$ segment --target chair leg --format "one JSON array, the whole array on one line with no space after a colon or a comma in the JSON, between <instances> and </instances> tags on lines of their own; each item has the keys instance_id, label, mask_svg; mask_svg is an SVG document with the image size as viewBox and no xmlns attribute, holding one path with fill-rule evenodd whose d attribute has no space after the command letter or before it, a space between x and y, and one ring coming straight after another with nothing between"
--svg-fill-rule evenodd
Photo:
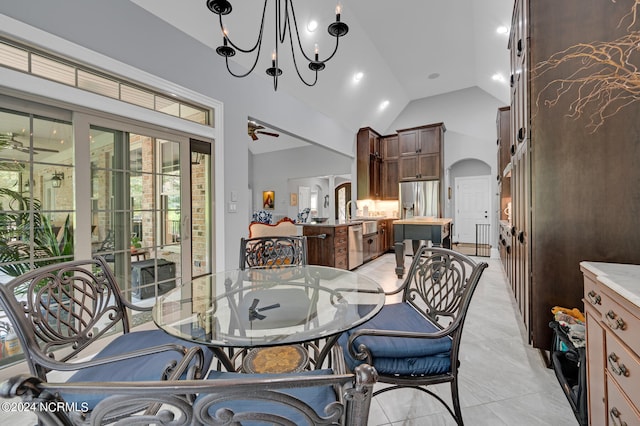
<instances>
[{"instance_id":1,"label":"chair leg","mask_svg":"<svg viewBox=\"0 0 640 426\"><path fill-rule=\"evenodd\" d=\"M455 419L458 426L463 426L463 422L460 404L459 398L458 385L457 379L454 379L451 383L451 393L453 406L455 414Z\"/></svg>"}]
</instances>

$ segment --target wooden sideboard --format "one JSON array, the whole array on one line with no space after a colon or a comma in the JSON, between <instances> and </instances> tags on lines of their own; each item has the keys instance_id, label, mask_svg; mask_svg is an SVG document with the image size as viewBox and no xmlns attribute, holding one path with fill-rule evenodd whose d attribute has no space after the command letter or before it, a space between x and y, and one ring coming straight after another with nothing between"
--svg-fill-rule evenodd
<instances>
[{"instance_id":1,"label":"wooden sideboard","mask_svg":"<svg viewBox=\"0 0 640 426\"><path fill-rule=\"evenodd\" d=\"M620 425L640 425L640 265L619 264L596 262L581 262L581 268L584 278L584 301L586 317L587 376L589 404L588 408L589 424L593 426Z\"/></svg>"}]
</instances>

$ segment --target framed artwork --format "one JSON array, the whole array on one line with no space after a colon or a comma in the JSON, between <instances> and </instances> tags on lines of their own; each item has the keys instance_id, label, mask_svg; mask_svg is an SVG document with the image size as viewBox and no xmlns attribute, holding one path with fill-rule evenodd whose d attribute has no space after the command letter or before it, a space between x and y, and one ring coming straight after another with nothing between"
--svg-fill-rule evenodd
<instances>
[{"instance_id":1,"label":"framed artwork","mask_svg":"<svg viewBox=\"0 0 640 426\"><path fill-rule=\"evenodd\" d=\"M298 202L298 195L299 194L291 192L293 193L290 193L290 206L297 206Z\"/></svg>"},{"instance_id":2,"label":"framed artwork","mask_svg":"<svg viewBox=\"0 0 640 426\"><path fill-rule=\"evenodd\" d=\"M273 210L274 208L274 191L263 191L263 208L267 210Z\"/></svg>"}]
</instances>

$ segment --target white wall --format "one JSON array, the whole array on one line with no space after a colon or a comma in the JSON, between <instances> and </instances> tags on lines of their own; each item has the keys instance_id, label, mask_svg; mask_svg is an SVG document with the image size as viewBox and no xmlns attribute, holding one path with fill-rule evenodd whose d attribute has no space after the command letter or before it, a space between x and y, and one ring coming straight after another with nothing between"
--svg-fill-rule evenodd
<instances>
[{"instance_id":1,"label":"white wall","mask_svg":"<svg viewBox=\"0 0 640 426\"><path fill-rule=\"evenodd\" d=\"M497 247L498 223L497 218L499 205L497 181L497 148L496 143L497 137L496 120L498 108L504 106L502 102L477 87L466 89L432 97L416 100L409 103L384 134L394 133L398 130L433 123L443 122L446 128L444 136L444 161L445 179L444 186L445 190L454 183L449 181L449 173L452 165L466 159L476 159L485 163L490 167L492 179L492 209L493 213L492 228L492 247ZM443 215L453 218L452 204L445 202Z\"/></svg>"},{"instance_id":2,"label":"white wall","mask_svg":"<svg viewBox=\"0 0 640 426\"><path fill-rule=\"evenodd\" d=\"M274 214L285 215L295 219L297 207L289 207L289 193L293 192L288 184L289 179L317 177L321 176L350 174L353 157L340 154L319 146L311 145L304 147L261 154L253 156L252 165L252 180L249 184L253 191L253 203L254 209L259 208L262 200L262 191L269 190L275 190L276 195Z\"/></svg>"}]
</instances>

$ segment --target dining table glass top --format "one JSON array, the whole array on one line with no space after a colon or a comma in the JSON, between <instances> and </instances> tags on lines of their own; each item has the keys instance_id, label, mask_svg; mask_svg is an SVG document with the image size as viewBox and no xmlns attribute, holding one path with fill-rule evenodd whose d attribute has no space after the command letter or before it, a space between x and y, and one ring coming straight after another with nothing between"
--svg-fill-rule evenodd
<instances>
[{"instance_id":1,"label":"dining table glass top","mask_svg":"<svg viewBox=\"0 0 640 426\"><path fill-rule=\"evenodd\" d=\"M170 334L180 338L212 346L231 347L247 347L270 346L304 342L332 336L355 327L371 318L382 308L385 298L384 291L377 282L359 273L328 267L308 265L224 271L194 279L160 297L153 309L153 319L158 326Z\"/></svg>"}]
</instances>

